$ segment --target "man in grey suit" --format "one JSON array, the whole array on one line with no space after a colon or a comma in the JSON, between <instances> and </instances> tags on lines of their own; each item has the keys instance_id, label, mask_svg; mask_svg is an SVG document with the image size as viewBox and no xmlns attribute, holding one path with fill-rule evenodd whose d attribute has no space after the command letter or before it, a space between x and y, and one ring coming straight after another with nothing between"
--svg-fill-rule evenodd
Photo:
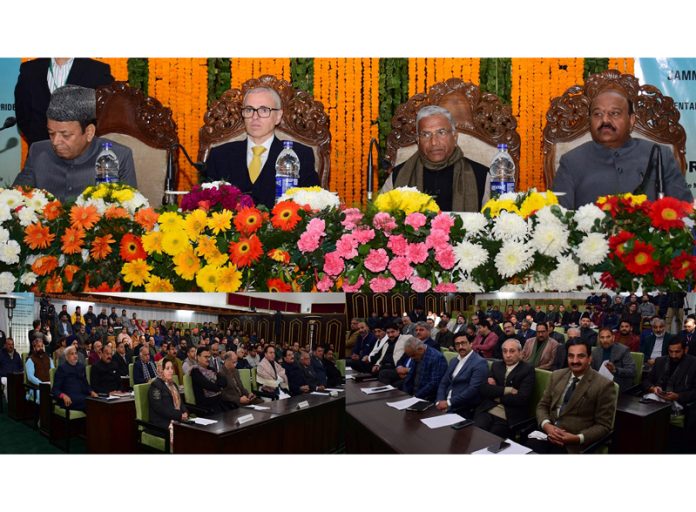
<instances>
[{"instance_id":1,"label":"man in grey suit","mask_svg":"<svg viewBox=\"0 0 696 512\"><path fill-rule=\"evenodd\" d=\"M610 432L616 407L616 395L614 383L603 377L590 367L591 357L591 347L585 340L577 339L568 342L568 368L554 371L540 401L537 406L537 419L541 429L547 436L547 440L529 439L528 446L538 453L578 453L585 447L597 441Z\"/></svg>"},{"instance_id":2,"label":"man in grey suit","mask_svg":"<svg viewBox=\"0 0 696 512\"><path fill-rule=\"evenodd\" d=\"M479 391L482 384L486 381L488 374L488 366L486 360L473 351L471 343L465 335L455 337L454 344L455 348L459 354L458 358L453 358L450 362L447 369L440 382L437 393L436 406L440 411L461 412L466 415L479 403L481 399Z\"/></svg>"},{"instance_id":3,"label":"man in grey suit","mask_svg":"<svg viewBox=\"0 0 696 512\"><path fill-rule=\"evenodd\" d=\"M632 386L636 371L636 367L629 348L622 344L615 342L614 335L610 328L604 327L599 330L598 336L599 346L592 349L592 358L591 367L598 372L603 364L614 376L614 380L619 386L621 393Z\"/></svg>"},{"instance_id":4,"label":"man in grey suit","mask_svg":"<svg viewBox=\"0 0 696 512\"><path fill-rule=\"evenodd\" d=\"M635 191L642 182L647 171L653 143L647 140L630 137L636 120L633 105L624 89L606 87L592 99L589 115L592 140L570 151L561 157L558 170L552 187L552 191L564 193L559 198L560 204L569 209L576 209L585 204L594 202L601 195L626 193ZM665 146L658 146L662 157L665 194L689 202L693 201L692 195L670 149ZM655 200L655 184L657 171L653 170L644 188L649 200Z\"/></svg>"}]
</instances>

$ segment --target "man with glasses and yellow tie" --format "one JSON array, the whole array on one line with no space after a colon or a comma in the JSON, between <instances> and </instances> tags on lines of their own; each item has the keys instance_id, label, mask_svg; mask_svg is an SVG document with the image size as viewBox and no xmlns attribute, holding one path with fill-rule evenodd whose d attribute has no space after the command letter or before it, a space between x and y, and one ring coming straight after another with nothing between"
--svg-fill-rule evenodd
<instances>
[{"instance_id":1,"label":"man with glasses and yellow tie","mask_svg":"<svg viewBox=\"0 0 696 512\"><path fill-rule=\"evenodd\" d=\"M441 210L448 211L479 211L488 196L488 168L465 157L457 143L456 125L450 112L443 107L432 105L419 109L416 119L418 151L402 164L395 167L382 188L383 192L399 187L413 187L434 197Z\"/></svg>"},{"instance_id":2,"label":"man with glasses and yellow tie","mask_svg":"<svg viewBox=\"0 0 696 512\"><path fill-rule=\"evenodd\" d=\"M272 208L275 202L275 163L283 148L283 141L275 136L275 128L281 121L283 113L281 99L277 92L271 88L259 87L248 90L245 95L241 112L245 124L246 140L234 141L212 148L207 163L207 176L210 181L223 180L237 187L243 192L250 194L256 203ZM315 162L312 149L294 141L293 148L300 162L300 176L298 186L305 187L319 185L319 177L315 170Z\"/></svg>"}]
</instances>

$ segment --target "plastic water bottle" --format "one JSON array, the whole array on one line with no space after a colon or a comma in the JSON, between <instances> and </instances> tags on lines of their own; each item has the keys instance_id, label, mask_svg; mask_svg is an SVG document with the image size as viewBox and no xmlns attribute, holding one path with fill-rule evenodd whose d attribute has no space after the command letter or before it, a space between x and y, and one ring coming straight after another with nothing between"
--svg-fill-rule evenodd
<instances>
[{"instance_id":1,"label":"plastic water bottle","mask_svg":"<svg viewBox=\"0 0 696 512\"><path fill-rule=\"evenodd\" d=\"M497 144L498 152L493 159L489 169L490 185L490 198L496 197L507 192L514 192L515 188L515 164L507 149L507 144Z\"/></svg>"},{"instance_id":2,"label":"plastic water bottle","mask_svg":"<svg viewBox=\"0 0 696 512\"><path fill-rule=\"evenodd\" d=\"M102 149L97 158L95 166L96 174L96 183L115 183L119 181L119 163L116 155L111 148L112 148L112 143L108 142L102 142Z\"/></svg>"},{"instance_id":3,"label":"plastic water bottle","mask_svg":"<svg viewBox=\"0 0 696 512\"><path fill-rule=\"evenodd\" d=\"M276 202L289 188L298 187L300 166L299 158L293 149L293 141L283 141L284 148L277 158L275 166L276 170L276 190L275 194Z\"/></svg>"}]
</instances>

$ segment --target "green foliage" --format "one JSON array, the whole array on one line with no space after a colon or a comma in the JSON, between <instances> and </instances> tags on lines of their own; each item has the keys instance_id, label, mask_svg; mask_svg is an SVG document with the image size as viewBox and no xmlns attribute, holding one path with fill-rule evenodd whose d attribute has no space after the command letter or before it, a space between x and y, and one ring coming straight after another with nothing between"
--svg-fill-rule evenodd
<instances>
[{"instance_id":1,"label":"green foliage","mask_svg":"<svg viewBox=\"0 0 696 512\"><path fill-rule=\"evenodd\" d=\"M586 80L590 75L602 72L608 70L609 58L584 58L584 63L583 78Z\"/></svg>"},{"instance_id":2,"label":"green foliage","mask_svg":"<svg viewBox=\"0 0 696 512\"><path fill-rule=\"evenodd\" d=\"M307 92L313 95L314 67L314 58L290 58L291 74L291 84L296 88Z\"/></svg>"},{"instance_id":3,"label":"green foliage","mask_svg":"<svg viewBox=\"0 0 696 512\"><path fill-rule=\"evenodd\" d=\"M391 131L391 120L398 106L408 100L408 58L381 58L379 62L379 115L377 120L373 121L377 123L379 136L379 149L381 158L386 156L386 144L387 138ZM380 166L378 179L380 188L386 179L387 174Z\"/></svg>"},{"instance_id":4,"label":"green foliage","mask_svg":"<svg viewBox=\"0 0 696 512\"><path fill-rule=\"evenodd\" d=\"M141 89L145 95L148 95L148 84L149 66L147 58L129 58L127 62L128 74L128 84L132 87Z\"/></svg>"},{"instance_id":5,"label":"green foliage","mask_svg":"<svg viewBox=\"0 0 696 512\"><path fill-rule=\"evenodd\" d=\"M480 58L480 65L479 84L482 92L488 92L497 95L505 105L511 105L511 89L512 75L511 70L512 58Z\"/></svg>"},{"instance_id":6,"label":"green foliage","mask_svg":"<svg viewBox=\"0 0 696 512\"><path fill-rule=\"evenodd\" d=\"M230 58L209 58L207 63L208 67L208 104L209 106L223 94L227 90L231 88L231 77Z\"/></svg>"}]
</instances>

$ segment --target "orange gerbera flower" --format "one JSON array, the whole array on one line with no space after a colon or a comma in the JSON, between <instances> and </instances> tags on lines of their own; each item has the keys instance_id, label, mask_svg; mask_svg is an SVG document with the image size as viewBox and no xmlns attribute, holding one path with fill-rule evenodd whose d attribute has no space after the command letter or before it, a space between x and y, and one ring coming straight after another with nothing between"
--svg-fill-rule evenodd
<instances>
[{"instance_id":1,"label":"orange gerbera flower","mask_svg":"<svg viewBox=\"0 0 696 512\"><path fill-rule=\"evenodd\" d=\"M43 211L44 218L49 221L53 220L57 218L61 215L62 211L62 204L57 199L46 204Z\"/></svg>"},{"instance_id":2,"label":"orange gerbera flower","mask_svg":"<svg viewBox=\"0 0 696 512\"><path fill-rule=\"evenodd\" d=\"M105 211L105 218L110 219L129 218L129 213L124 208L116 206L112 206Z\"/></svg>"},{"instance_id":3,"label":"orange gerbera flower","mask_svg":"<svg viewBox=\"0 0 696 512\"><path fill-rule=\"evenodd\" d=\"M74 275L80 268L79 266L75 265L67 265L63 268L63 272L67 282L72 283L74 276Z\"/></svg>"},{"instance_id":4,"label":"orange gerbera flower","mask_svg":"<svg viewBox=\"0 0 696 512\"><path fill-rule=\"evenodd\" d=\"M66 228L65 232L61 238L62 244L61 250L66 254L75 254L80 252L84 244L84 239L85 233L83 229L74 227Z\"/></svg>"},{"instance_id":5,"label":"orange gerbera flower","mask_svg":"<svg viewBox=\"0 0 696 512\"><path fill-rule=\"evenodd\" d=\"M293 201L284 201L278 203L272 210L273 217L272 217L271 222L273 226L284 231L291 231L301 219L301 217L298 213L300 206Z\"/></svg>"},{"instance_id":6,"label":"orange gerbera flower","mask_svg":"<svg viewBox=\"0 0 696 512\"><path fill-rule=\"evenodd\" d=\"M239 268L249 266L259 260L263 253L263 248L260 240L255 234L248 238L242 238L237 242L231 242L229 248L230 260Z\"/></svg>"},{"instance_id":7,"label":"orange gerbera flower","mask_svg":"<svg viewBox=\"0 0 696 512\"><path fill-rule=\"evenodd\" d=\"M120 256L124 261L129 262L138 259L147 260L147 254L142 245L140 237L134 235L130 233L126 233L123 237L120 244Z\"/></svg>"},{"instance_id":8,"label":"orange gerbera flower","mask_svg":"<svg viewBox=\"0 0 696 512\"><path fill-rule=\"evenodd\" d=\"M54 239L56 234L51 234L49 228L39 223L34 223L26 227L24 240L30 249L35 250L48 248Z\"/></svg>"},{"instance_id":9,"label":"orange gerbera flower","mask_svg":"<svg viewBox=\"0 0 696 512\"><path fill-rule=\"evenodd\" d=\"M272 249L266 254L273 260L282 263L290 263L290 254L286 251L281 249L275 248L277 249Z\"/></svg>"},{"instance_id":10,"label":"orange gerbera flower","mask_svg":"<svg viewBox=\"0 0 696 512\"><path fill-rule=\"evenodd\" d=\"M152 208L141 208L135 213L134 218L137 223L146 230L149 231L153 229L160 215Z\"/></svg>"},{"instance_id":11,"label":"orange gerbera flower","mask_svg":"<svg viewBox=\"0 0 696 512\"><path fill-rule=\"evenodd\" d=\"M256 208L252 207L245 207L240 210L234 220L234 224L238 231L247 236L257 231L263 225L264 216L262 212Z\"/></svg>"},{"instance_id":12,"label":"orange gerbera flower","mask_svg":"<svg viewBox=\"0 0 696 512\"><path fill-rule=\"evenodd\" d=\"M291 292L292 288L290 284L286 283L280 278L273 278L266 281L267 288L269 292L279 293L286 292Z\"/></svg>"},{"instance_id":13,"label":"orange gerbera flower","mask_svg":"<svg viewBox=\"0 0 696 512\"><path fill-rule=\"evenodd\" d=\"M90 254L94 260L101 260L107 257L112 251L110 244L114 244L115 240L111 234L106 235L101 237L95 237L90 250Z\"/></svg>"},{"instance_id":14,"label":"orange gerbera flower","mask_svg":"<svg viewBox=\"0 0 696 512\"><path fill-rule=\"evenodd\" d=\"M42 256L37 259L32 265L32 271L39 276L48 275L56 269L58 265L58 259L53 256Z\"/></svg>"},{"instance_id":15,"label":"orange gerbera flower","mask_svg":"<svg viewBox=\"0 0 696 512\"><path fill-rule=\"evenodd\" d=\"M47 280L44 289L46 293L60 293L64 290L62 278L59 276L54 274Z\"/></svg>"},{"instance_id":16,"label":"orange gerbera flower","mask_svg":"<svg viewBox=\"0 0 696 512\"><path fill-rule=\"evenodd\" d=\"M73 227L84 229L90 229L100 220L100 216L95 205L89 205L83 206L75 205L71 208L70 217L71 223Z\"/></svg>"}]
</instances>

